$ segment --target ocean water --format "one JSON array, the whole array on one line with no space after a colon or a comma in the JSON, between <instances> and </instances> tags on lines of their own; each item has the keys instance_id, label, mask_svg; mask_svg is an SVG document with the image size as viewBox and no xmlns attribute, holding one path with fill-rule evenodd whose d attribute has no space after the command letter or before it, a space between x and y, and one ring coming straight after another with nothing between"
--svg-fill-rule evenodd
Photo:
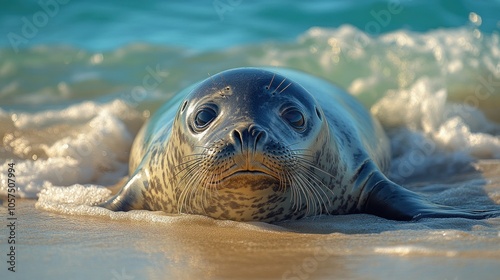
<instances>
[{"instance_id":1,"label":"ocean water","mask_svg":"<svg viewBox=\"0 0 500 280\"><path fill-rule=\"evenodd\" d=\"M500 1L317 1L310 3L299 1L261 1L227 0L183 2L159 1L86 1L54 0L26 1L3 3L0 12L0 170L1 220L7 224L9 163L15 163L16 217L16 273L8 271L9 231L1 229L1 279L59 278L86 279L230 279L234 278L263 279L373 279L398 278L421 279L497 279L500 274L500 217L477 221L462 219L428 219L416 222L395 222L368 215L320 217L275 225L218 221L196 216L171 216L155 212L139 211L116 213L90 206L111 194L109 188L127 175L129 150L135 135L145 120L163 103L184 87L228 68L247 66L275 66L299 69L324 78L341 86L354 95L381 121L391 140L392 154L390 179L439 203L475 209L500 207L500 16Z\"/></svg>"}]
</instances>

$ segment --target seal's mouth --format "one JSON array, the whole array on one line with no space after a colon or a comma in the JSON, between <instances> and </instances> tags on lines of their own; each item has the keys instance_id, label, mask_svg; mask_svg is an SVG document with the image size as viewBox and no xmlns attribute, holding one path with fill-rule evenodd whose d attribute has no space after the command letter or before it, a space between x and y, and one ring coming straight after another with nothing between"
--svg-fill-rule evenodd
<instances>
[{"instance_id":1,"label":"seal's mouth","mask_svg":"<svg viewBox=\"0 0 500 280\"><path fill-rule=\"evenodd\" d=\"M230 179L239 177L243 176L244 177L257 177L262 176L271 178L279 180L280 179L276 177L276 175L266 170L267 171L261 170L237 170L225 176L222 180Z\"/></svg>"}]
</instances>

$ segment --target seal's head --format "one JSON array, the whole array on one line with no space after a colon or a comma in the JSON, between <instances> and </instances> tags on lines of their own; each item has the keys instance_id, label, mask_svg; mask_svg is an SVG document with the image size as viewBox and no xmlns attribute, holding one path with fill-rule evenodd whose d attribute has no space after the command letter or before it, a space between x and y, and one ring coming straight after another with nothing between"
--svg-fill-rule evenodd
<instances>
[{"instance_id":1,"label":"seal's head","mask_svg":"<svg viewBox=\"0 0 500 280\"><path fill-rule=\"evenodd\" d=\"M197 213L219 218L238 220L253 220L270 221L301 217L307 214L324 212L331 191L326 187L324 177L332 176L319 168L318 160L326 144L328 132L322 110L315 100L303 87L291 80L266 70L249 68L241 68L226 71L211 77L197 85L182 104L174 121L173 134L190 148L175 151L181 159L177 168L176 181L175 185L179 211L187 213Z\"/></svg>"}]
</instances>

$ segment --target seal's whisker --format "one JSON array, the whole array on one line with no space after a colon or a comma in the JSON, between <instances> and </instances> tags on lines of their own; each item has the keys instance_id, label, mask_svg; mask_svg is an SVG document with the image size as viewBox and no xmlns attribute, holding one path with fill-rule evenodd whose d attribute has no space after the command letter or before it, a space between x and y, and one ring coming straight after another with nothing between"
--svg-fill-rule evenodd
<instances>
[{"instance_id":1,"label":"seal's whisker","mask_svg":"<svg viewBox=\"0 0 500 280\"><path fill-rule=\"evenodd\" d=\"M190 186L192 185L191 183L196 175L196 173L195 172L195 176L185 176L185 178L181 179L181 182L184 182L184 179L187 178L187 180L184 184L180 184L181 190L181 192L179 196L179 205L178 209L179 213L183 213L184 211L189 212L188 206L186 202L187 197L190 192Z\"/></svg>"},{"instance_id":2,"label":"seal's whisker","mask_svg":"<svg viewBox=\"0 0 500 280\"><path fill-rule=\"evenodd\" d=\"M305 173L299 173L306 185L314 196L310 199L315 198L315 203L313 203L314 208L313 209L313 214L315 214L322 211L322 206L326 205L325 204L323 197L318 189L323 189L316 186L314 177L309 176Z\"/></svg>"},{"instance_id":3,"label":"seal's whisker","mask_svg":"<svg viewBox=\"0 0 500 280\"><path fill-rule=\"evenodd\" d=\"M296 157L298 157L302 158L306 160L309 160L304 158L307 158L305 157L310 158L314 158L314 155L301 153L296 152L301 150L295 150L293 151L292 151ZM305 150L303 151L307 151L309 150Z\"/></svg>"},{"instance_id":4,"label":"seal's whisker","mask_svg":"<svg viewBox=\"0 0 500 280\"><path fill-rule=\"evenodd\" d=\"M293 149L292 146L299 144L303 144L301 142L297 142L286 146L286 148L290 150L290 152L294 154L295 155L299 156L303 155L312 156L312 152L311 149L301 148L297 149Z\"/></svg>"},{"instance_id":5,"label":"seal's whisker","mask_svg":"<svg viewBox=\"0 0 500 280\"><path fill-rule=\"evenodd\" d=\"M193 159L182 162L177 165L174 166L174 168L180 170L182 172L185 168L190 166L195 163L200 163L202 162L202 158L198 157L197 158L193 158Z\"/></svg>"},{"instance_id":6,"label":"seal's whisker","mask_svg":"<svg viewBox=\"0 0 500 280\"><path fill-rule=\"evenodd\" d=\"M322 211L321 207L322 205L325 209L323 210L328 210L328 206L329 205L331 205L331 200L330 200L328 195L325 191L326 188L333 196L333 191L326 186L324 184L319 178L317 178L316 174L305 168L301 169L306 173L301 173L304 175L309 179L311 180L311 185L313 189L313 191L317 194L317 198L319 198L318 203L320 203L320 214ZM325 201L324 197L328 199ZM327 204L326 201L329 201L328 205Z\"/></svg>"},{"instance_id":7,"label":"seal's whisker","mask_svg":"<svg viewBox=\"0 0 500 280\"><path fill-rule=\"evenodd\" d=\"M178 164L174 166L176 170L177 169L181 168L184 166L193 164L195 162L202 162L203 160L203 156L205 156L204 154L201 154L197 155L193 155L184 157L184 159L188 158L189 157L193 157L193 158L183 161Z\"/></svg>"},{"instance_id":8,"label":"seal's whisker","mask_svg":"<svg viewBox=\"0 0 500 280\"><path fill-rule=\"evenodd\" d=\"M181 173L185 172L184 173L179 180L179 183L181 183L186 179L192 177L191 175L197 168L197 164L192 164L194 165L190 165L184 169L179 172L175 174L175 177L178 177Z\"/></svg>"},{"instance_id":9,"label":"seal's whisker","mask_svg":"<svg viewBox=\"0 0 500 280\"><path fill-rule=\"evenodd\" d=\"M207 176L212 171L208 169L204 169L200 172L199 172L193 176L193 180L190 187L190 193L191 211L193 211L193 206L197 208L201 208L203 212L205 207L204 208L203 202L201 197L198 193L204 188L205 188L205 181L207 180Z\"/></svg>"},{"instance_id":10,"label":"seal's whisker","mask_svg":"<svg viewBox=\"0 0 500 280\"><path fill-rule=\"evenodd\" d=\"M304 186L301 179L295 173L294 177L295 181L294 187L301 192L298 193L299 201L299 211L302 206L302 198L303 196L306 206L306 211L307 215L309 211L309 196L308 194L309 192ZM308 191L306 194L306 190Z\"/></svg>"},{"instance_id":11,"label":"seal's whisker","mask_svg":"<svg viewBox=\"0 0 500 280\"><path fill-rule=\"evenodd\" d=\"M218 86L213 77L208 71L207 73L211 81L214 88L217 88ZM223 93L222 89L219 89L218 91L221 96L224 96L224 91Z\"/></svg>"},{"instance_id":12,"label":"seal's whisker","mask_svg":"<svg viewBox=\"0 0 500 280\"><path fill-rule=\"evenodd\" d=\"M216 189L216 185L214 184L209 184L205 183L203 184L204 188L204 197L205 201L206 201L208 197L211 201L213 198L214 189ZM212 173L210 177L208 176L205 177L208 179L205 179L209 182L213 181L213 179L212 178L217 174L213 173Z\"/></svg>"},{"instance_id":13,"label":"seal's whisker","mask_svg":"<svg viewBox=\"0 0 500 280\"><path fill-rule=\"evenodd\" d=\"M285 77L282 81L275 89L271 94L272 96L279 88L286 80L286 79Z\"/></svg>"},{"instance_id":14,"label":"seal's whisker","mask_svg":"<svg viewBox=\"0 0 500 280\"><path fill-rule=\"evenodd\" d=\"M199 197L200 202L203 213L206 214L206 210L205 206L208 205L207 198L207 187L202 185L200 189L200 187L198 188L201 193L198 197ZM203 174L202 177L204 177L207 175ZM204 170L205 172L207 171L205 170Z\"/></svg>"},{"instance_id":15,"label":"seal's whisker","mask_svg":"<svg viewBox=\"0 0 500 280\"><path fill-rule=\"evenodd\" d=\"M318 194L321 199L322 204L324 205L326 209L324 210L328 209L328 205L332 204L331 200L327 199L328 203L322 198L324 197L329 198L334 195L334 192L329 188L324 185L321 181L311 174L304 174L304 176L305 176L311 180L311 184L315 185L314 186L314 191ZM330 194L329 196L326 192L325 189L327 189Z\"/></svg>"},{"instance_id":16,"label":"seal's whisker","mask_svg":"<svg viewBox=\"0 0 500 280\"><path fill-rule=\"evenodd\" d=\"M300 149L291 149L290 148L292 145L287 146L288 150L289 149L291 150L290 151L297 154L301 154L298 152L311 152L311 150L309 149L304 149L306 148ZM297 144L299 144L298 142ZM296 145L295 143L294 145Z\"/></svg>"},{"instance_id":17,"label":"seal's whisker","mask_svg":"<svg viewBox=\"0 0 500 280\"><path fill-rule=\"evenodd\" d=\"M290 178L291 182L292 182L291 187L293 191L294 189L294 194L296 205L295 211L299 211L302 206L302 197L306 198L307 196L304 191L301 184L295 180L293 179L296 177L291 174L287 173Z\"/></svg>"},{"instance_id":18,"label":"seal's whisker","mask_svg":"<svg viewBox=\"0 0 500 280\"><path fill-rule=\"evenodd\" d=\"M322 191L325 196L329 196L328 195L325 191L324 193L324 189L326 189L332 194L330 195L334 195L334 192L326 185L323 182L315 173L307 168L307 166L301 165L301 169L315 182Z\"/></svg>"},{"instance_id":19,"label":"seal's whisker","mask_svg":"<svg viewBox=\"0 0 500 280\"><path fill-rule=\"evenodd\" d=\"M193 145L194 148L200 148L206 151L214 144L212 143L207 143L207 144L203 146L201 145Z\"/></svg>"},{"instance_id":20,"label":"seal's whisker","mask_svg":"<svg viewBox=\"0 0 500 280\"><path fill-rule=\"evenodd\" d=\"M185 159L183 158L189 158L195 156L203 156L207 153L191 153L193 154L186 155L181 158Z\"/></svg>"},{"instance_id":21,"label":"seal's whisker","mask_svg":"<svg viewBox=\"0 0 500 280\"><path fill-rule=\"evenodd\" d=\"M200 160L194 161L188 165L185 166L185 168L179 169L181 170L174 175L177 176L183 172L186 172L180 180L184 180L182 179L186 176L189 176L191 172L199 168L199 166L202 162L201 158Z\"/></svg>"},{"instance_id":22,"label":"seal's whisker","mask_svg":"<svg viewBox=\"0 0 500 280\"><path fill-rule=\"evenodd\" d=\"M299 142L295 142L291 144L286 145L286 149L287 148L291 149L291 147L299 144L303 144L303 142L301 141L297 141Z\"/></svg>"},{"instance_id":23,"label":"seal's whisker","mask_svg":"<svg viewBox=\"0 0 500 280\"><path fill-rule=\"evenodd\" d=\"M290 198L292 202L292 208L294 208L293 199L294 201L294 190L292 186L291 185L291 181L289 178L288 172L285 170L280 170L280 172L277 172L277 173L279 177L279 191L283 193L287 190L287 186L291 187L290 188L290 193L291 197Z\"/></svg>"},{"instance_id":24,"label":"seal's whisker","mask_svg":"<svg viewBox=\"0 0 500 280\"><path fill-rule=\"evenodd\" d=\"M290 82L286 87L285 85L285 89L284 87L280 92L279 90L279 94L280 94L286 90L291 84L292 86L292 82Z\"/></svg>"},{"instance_id":25,"label":"seal's whisker","mask_svg":"<svg viewBox=\"0 0 500 280\"><path fill-rule=\"evenodd\" d=\"M267 85L267 89L271 89L272 84L276 74L274 72L271 80L268 86Z\"/></svg>"},{"instance_id":26,"label":"seal's whisker","mask_svg":"<svg viewBox=\"0 0 500 280\"><path fill-rule=\"evenodd\" d=\"M181 193L179 196L179 212L183 212L183 210L189 212L193 212L193 191L196 191L197 187L195 186L199 186L199 182L203 180L203 178L208 171L208 170L204 169L200 172L195 172L200 168L198 167L202 160L193 162L184 169L185 173L179 180L179 188L181 189ZM186 203L186 198L190 203Z\"/></svg>"},{"instance_id":27,"label":"seal's whisker","mask_svg":"<svg viewBox=\"0 0 500 280\"><path fill-rule=\"evenodd\" d=\"M287 184L287 177L285 172L278 172L279 182L279 191L283 193L284 192L285 192Z\"/></svg>"},{"instance_id":28,"label":"seal's whisker","mask_svg":"<svg viewBox=\"0 0 500 280\"><path fill-rule=\"evenodd\" d=\"M299 145L297 144L302 144L302 142L297 142L286 146L286 148L290 150L290 151L294 156L301 157L306 157L304 156L310 157L314 157L314 155L312 153L311 149L302 148L296 149L292 149L292 146Z\"/></svg>"},{"instance_id":29,"label":"seal's whisker","mask_svg":"<svg viewBox=\"0 0 500 280\"><path fill-rule=\"evenodd\" d=\"M194 162L203 160L200 158L202 157L195 157L197 158L193 158L179 163L180 164L175 165L176 168L180 168L180 167L192 164Z\"/></svg>"},{"instance_id":30,"label":"seal's whisker","mask_svg":"<svg viewBox=\"0 0 500 280\"><path fill-rule=\"evenodd\" d=\"M209 192L211 200L215 195L216 198L219 194L218 189L217 190L217 185L214 184L210 184L208 187Z\"/></svg>"},{"instance_id":31,"label":"seal's whisker","mask_svg":"<svg viewBox=\"0 0 500 280\"><path fill-rule=\"evenodd\" d=\"M196 198L196 193L199 187L199 182L203 180L203 172L197 172L190 178L186 181L185 187L186 195L187 196L184 196L189 198L184 204L189 211L192 212L194 208L198 206L198 201L193 198Z\"/></svg>"},{"instance_id":32,"label":"seal's whisker","mask_svg":"<svg viewBox=\"0 0 500 280\"><path fill-rule=\"evenodd\" d=\"M186 208L189 213L193 212L193 203L194 205L193 196L193 189L195 185L196 184L187 184L186 187L186 194L185 198L187 199L187 204L186 202L184 203L187 207Z\"/></svg>"},{"instance_id":33,"label":"seal's whisker","mask_svg":"<svg viewBox=\"0 0 500 280\"><path fill-rule=\"evenodd\" d=\"M308 181L304 179L304 178L300 172L296 173L295 177L297 180L298 184L301 188L305 197L306 205L306 215L309 215L313 206L316 207L314 202L315 194L313 193L313 189L310 188L309 185Z\"/></svg>"},{"instance_id":34,"label":"seal's whisker","mask_svg":"<svg viewBox=\"0 0 500 280\"><path fill-rule=\"evenodd\" d=\"M200 173L200 175L202 179L199 183L198 189L201 189L202 194L200 198L199 198L202 204L203 213L206 213L205 205L208 205L207 198L207 191L210 187L210 183L206 183L211 181L209 174L210 175L211 173L213 177L213 174L210 169L203 169Z\"/></svg>"},{"instance_id":35,"label":"seal's whisker","mask_svg":"<svg viewBox=\"0 0 500 280\"><path fill-rule=\"evenodd\" d=\"M295 197L294 202L294 213L295 213L299 212L302 206L302 192L300 191L300 187L295 187L293 188Z\"/></svg>"},{"instance_id":36,"label":"seal's whisker","mask_svg":"<svg viewBox=\"0 0 500 280\"><path fill-rule=\"evenodd\" d=\"M211 199L213 199L215 193L215 196L218 196L218 191L217 186L219 183L220 177L220 173L217 169L215 170L211 170L211 172L210 176L206 176L206 179L204 183L203 184L204 188L208 191L209 194ZM217 177L217 182L216 180Z\"/></svg>"},{"instance_id":37,"label":"seal's whisker","mask_svg":"<svg viewBox=\"0 0 500 280\"><path fill-rule=\"evenodd\" d=\"M307 160L299 157L296 157L297 161L303 164L307 165L307 167L311 168L320 172L324 174L330 176L328 177L336 178L335 176L328 172L314 165L314 164Z\"/></svg>"},{"instance_id":38,"label":"seal's whisker","mask_svg":"<svg viewBox=\"0 0 500 280\"><path fill-rule=\"evenodd\" d=\"M211 174L209 176L205 177L206 180L202 183L203 187L209 187L211 185L217 185L218 182L217 177L218 177L217 168L213 169L211 169Z\"/></svg>"},{"instance_id":39,"label":"seal's whisker","mask_svg":"<svg viewBox=\"0 0 500 280\"><path fill-rule=\"evenodd\" d=\"M223 83L223 84L227 84L227 82L224 77L224 74L222 73L221 72L220 76Z\"/></svg>"},{"instance_id":40,"label":"seal's whisker","mask_svg":"<svg viewBox=\"0 0 500 280\"><path fill-rule=\"evenodd\" d=\"M206 205L208 205L207 196L207 191L209 188L209 186L207 186L204 184L202 184L202 185L198 187L196 192L200 191L200 195L197 195L197 196L199 200L199 206L202 210L205 215L206 213ZM206 178L209 173L209 171L205 169L200 176L203 178Z\"/></svg>"},{"instance_id":41,"label":"seal's whisker","mask_svg":"<svg viewBox=\"0 0 500 280\"><path fill-rule=\"evenodd\" d=\"M286 170L286 174L289 179L290 183L290 187L292 191L291 196L292 194L292 199L295 213L299 211L302 204L302 197L303 189L302 189L300 184L299 184L294 180L294 176L287 171Z\"/></svg>"},{"instance_id":42,"label":"seal's whisker","mask_svg":"<svg viewBox=\"0 0 500 280\"><path fill-rule=\"evenodd\" d=\"M217 187L218 184L210 184L209 183L208 188L210 191L210 197L214 197L215 195L216 199L219 195L219 190ZM214 178L219 178L221 177L221 173L213 172L212 171L212 175L210 177L210 182L214 182Z\"/></svg>"}]
</instances>

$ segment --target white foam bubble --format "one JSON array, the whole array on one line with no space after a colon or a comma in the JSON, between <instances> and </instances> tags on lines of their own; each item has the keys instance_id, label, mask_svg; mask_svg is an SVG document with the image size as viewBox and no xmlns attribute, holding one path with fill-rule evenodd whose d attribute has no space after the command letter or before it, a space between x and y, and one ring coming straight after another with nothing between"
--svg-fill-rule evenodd
<instances>
[{"instance_id":1,"label":"white foam bubble","mask_svg":"<svg viewBox=\"0 0 500 280\"><path fill-rule=\"evenodd\" d=\"M414 256L439 256L452 257L457 256L458 252L454 250L448 250L442 251L420 246L391 246L389 247L375 247L374 250L375 253L386 254L390 255L407 256L409 255Z\"/></svg>"},{"instance_id":2,"label":"white foam bubble","mask_svg":"<svg viewBox=\"0 0 500 280\"><path fill-rule=\"evenodd\" d=\"M422 78L416 82L414 86L407 90L392 90L372 107L371 111L381 122L386 128L405 127L414 133L420 133L443 151L452 151L469 154L474 157L483 159L487 158L500 159L500 140L496 135L492 135L487 132L500 131L500 125L488 120L478 109L465 105L450 104L446 102L447 96L446 89L440 87L437 82L429 78Z\"/></svg>"},{"instance_id":3,"label":"white foam bubble","mask_svg":"<svg viewBox=\"0 0 500 280\"><path fill-rule=\"evenodd\" d=\"M93 101L87 101L75 104L60 110L47 110L36 113L16 113L15 127L22 129L33 128L38 128L42 126L48 126L61 123L70 124L81 124L93 118L103 111L107 111L118 116L122 113L130 112L130 108L123 102L119 100L114 100L113 102L101 104Z\"/></svg>"},{"instance_id":4,"label":"white foam bubble","mask_svg":"<svg viewBox=\"0 0 500 280\"><path fill-rule=\"evenodd\" d=\"M75 135L72 135L59 140L45 150L47 154L50 158L65 158L76 159L80 165L80 169L87 171L85 176L92 180L98 179L99 175L104 172L123 172L127 159L132 140L132 136L127 130L125 126L119 119L103 109L95 118L91 119L85 127Z\"/></svg>"},{"instance_id":5,"label":"white foam bubble","mask_svg":"<svg viewBox=\"0 0 500 280\"><path fill-rule=\"evenodd\" d=\"M237 228L256 231L265 231L274 230L283 231L285 228L260 222L242 223L226 220L216 220L208 217L196 215L188 215L184 214L170 215L160 211L134 210L126 212L114 212L96 205L104 201L110 197L111 191L105 187L98 185L85 185L77 184L63 187L59 186L54 186L49 183L45 183L38 196L36 207L43 210L70 215L100 216L115 220L126 220L155 223L168 224L185 224L208 225L229 228Z\"/></svg>"},{"instance_id":6,"label":"white foam bubble","mask_svg":"<svg viewBox=\"0 0 500 280\"><path fill-rule=\"evenodd\" d=\"M131 110L121 102L116 101L102 105L92 102L86 102L61 110L53 110L32 114L24 113L16 114L15 128L4 136L4 142L8 141L8 149L12 154L12 158L6 159L0 167L0 182L5 182L7 178L7 162L16 162L16 186L21 197L34 198L39 191L48 183L59 186L94 183L105 185L114 184L128 172L128 156L133 137L130 131L130 125L121 116L127 113L129 118L134 122L141 118L139 114ZM6 183L0 186L0 194L6 194ZM21 159L15 157L26 157Z\"/></svg>"}]
</instances>

